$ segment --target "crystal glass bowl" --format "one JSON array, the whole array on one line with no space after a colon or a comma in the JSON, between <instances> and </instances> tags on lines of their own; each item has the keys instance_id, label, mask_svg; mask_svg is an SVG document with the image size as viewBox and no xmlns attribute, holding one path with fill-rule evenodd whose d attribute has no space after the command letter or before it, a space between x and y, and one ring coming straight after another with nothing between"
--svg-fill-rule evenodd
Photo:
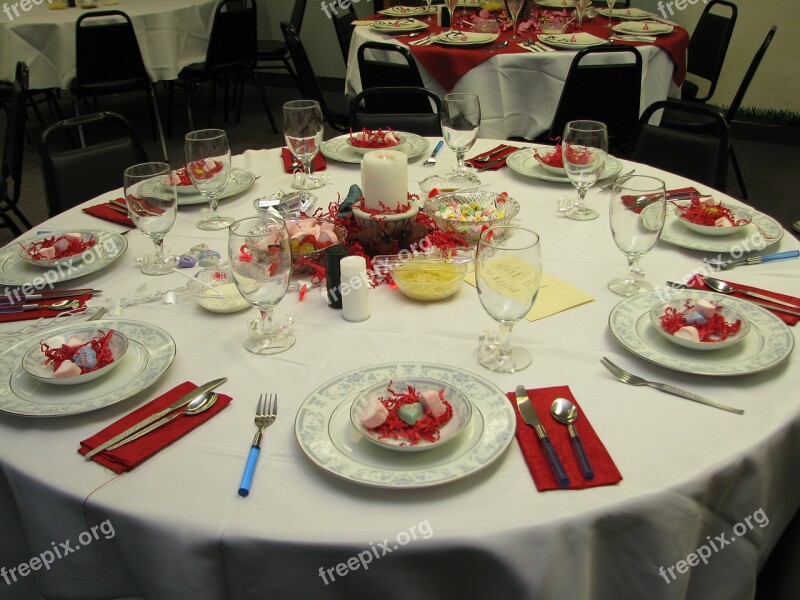
<instances>
[{"instance_id":1,"label":"crystal glass bowl","mask_svg":"<svg viewBox=\"0 0 800 600\"><path fill-rule=\"evenodd\" d=\"M203 269L196 274L194 279L187 282L187 287L198 304L203 308L211 312L220 313L231 313L240 311L250 307L250 303L240 294L233 279L233 275L227 263L223 263L219 266Z\"/></svg>"},{"instance_id":2,"label":"crystal glass bowl","mask_svg":"<svg viewBox=\"0 0 800 600\"><path fill-rule=\"evenodd\" d=\"M373 258L373 268L380 272L389 272L397 288L406 296L417 301L428 302L446 299L457 292L466 274L474 261L474 251L470 249L452 249L445 252L437 252L426 254L379 255Z\"/></svg>"},{"instance_id":3,"label":"crystal glass bowl","mask_svg":"<svg viewBox=\"0 0 800 600\"><path fill-rule=\"evenodd\" d=\"M440 229L458 234L471 242L477 242L482 231L491 227L509 224L519 213L520 207L517 201L503 194L488 191L474 190L442 194L428 199L425 204L424 212L432 218ZM448 218L442 215L442 210L450 206L463 207L473 206L477 209L487 209L503 215L493 217L483 216L471 221L458 218Z\"/></svg>"}]
</instances>

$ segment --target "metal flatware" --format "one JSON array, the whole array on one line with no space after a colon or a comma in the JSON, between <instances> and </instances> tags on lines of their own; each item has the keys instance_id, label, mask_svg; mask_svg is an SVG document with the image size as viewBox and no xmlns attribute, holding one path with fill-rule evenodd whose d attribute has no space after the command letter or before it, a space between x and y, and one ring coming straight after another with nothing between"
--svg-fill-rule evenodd
<instances>
[{"instance_id":1,"label":"metal flatware","mask_svg":"<svg viewBox=\"0 0 800 600\"><path fill-rule=\"evenodd\" d=\"M97 454L107 449L144 428L175 410L188 404L192 401L226 382L228 377L224 377L210 381L187 393L166 408L151 415L93 449L85 455L85 459L90 459Z\"/></svg>"},{"instance_id":2,"label":"metal flatware","mask_svg":"<svg viewBox=\"0 0 800 600\"><path fill-rule=\"evenodd\" d=\"M738 292L745 295L779 304L793 309L800 310L800 306L769 296L748 290L737 288L727 282L710 277L704 277L703 280L705 285L714 290L720 293L727 294L731 294Z\"/></svg>"},{"instance_id":3,"label":"metal flatware","mask_svg":"<svg viewBox=\"0 0 800 600\"><path fill-rule=\"evenodd\" d=\"M467 161L470 162L486 163L490 161L494 155L504 152L511 147L508 145L504 144L499 147L487 153L479 155Z\"/></svg>"},{"instance_id":4,"label":"metal flatware","mask_svg":"<svg viewBox=\"0 0 800 600\"><path fill-rule=\"evenodd\" d=\"M752 256L744 259L732 261L727 261L712 260L708 263L722 270L728 270L739 266L752 265L781 260L791 259L800 257L800 250L790 251L758 256Z\"/></svg>"},{"instance_id":5,"label":"metal flatware","mask_svg":"<svg viewBox=\"0 0 800 600\"><path fill-rule=\"evenodd\" d=\"M594 478L594 474L579 435L573 423L578 419L579 413L577 406L572 402L565 398L556 398L551 405L551 414L555 420L567 426L573 448L583 475L586 480L590 480Z\"/></svg>"},{"instance_id":6,"label":"metal flatware","mask_svg":"<svg viewBox=\"0 0 800 600\"><path fill-rule=\"evenodd\" d=\"M274 423L277 417L277 394L261 394L256 409L255 423L258 429L252 443L238 492L240 496L245 497L249 495L252 480L258 456L260 452L260 445L264 429Z\"/></svg>"},{"instance_id":7,"label":"metal flatware","mask_svg":"<svg viewBox=\"0 0 800 600\"><path fill-rule=\"evenodd\" d=\"M533 42L534 47L538 48L543 52L553 52L557 51L555 49L540 42L536 41Z\"/></svg>"},{"instance_id":8,"label":"metal flatware","mask_svg":"<svg viewBox=\"0 0 800 600\"><path fill-rule=\"evenodd\" d=\"M108 309L105 307L101 307L86 321L94 321L99 320L104 316Z\"/></svg>"},{"instance_id":9,"label":"metal flatware","mask_svg":"<svg viewBox=\"0 0 800 600\"><path fill-rule=\"evenodd\" d=\"M65 299L51 304L34 303L24 304L15 304L5 305L0 307L0 314L10 314L33 311L43 309L47 309L57 311L71 310L79 306L79 302L76 300Z\"/></svg>"},{"instance_id":10,"label":"metal flatware","mask_svg":"<svg viewBox=\"0 0 800 600\"><path fill-rule=\"evenodd\" d=\"M435 147L430 156L427 160L422 163L422 167L431 167L436 165L436 156L443 146L445 141L440 140Z\"/></svg>"},{"instance_id":11,"label":"metal flatware","mask_svg":"<svg viewBox=\"0 0 800 600\"><path fill-rule=\"evenodd\" d=\"M50 299L68 298L85 295L94 295L102 292L102 290L88 289L74 289L61 291L55 290L29 294L14 294L10 292L0 297L0 306L11 304L23 303L31 301Z\"/></svg>"},{"instance_id":12,"label":"metal flatware","mask_svg":"<svg viewBox=\"0 0 800 600\"><path fill-rule=\"evenodd\" d=\"M533 427L552 470L560 487L564 488L569 486L569 479L555 450L550 439L528 397L525 387L521 385L516 387L515 394L516 401L519 412L524 422Z\"/></svg>"},{"instance_id":13,"label":"metal flatware","mask_svg":"<svg viewBox=\"0 0 800 600\"><path fill-rule=\"evenodd\" d=\"M794 310L766 302L763 302L759 300L750 298L742 298L742 300L761 306L770 310L788 314L796 316L800 316L800 309ZM667 285L676 289L698 289L680 283L667 281ZM771 302L779 302L776 300L770 299ZM709 286L710 290L715 288Z\"/></svg>"},{"instance_id":14,"label":"metal flatware","mask_svg":"<svg viewBox=\"0 0 800 600\"><path fill-rule=\"evenodd\" d=\"M509 45L508 44L508 40L506 40L498 44L496 44L487 48L483 49L484 52L491 52L504 48Z\"/></svg>"},{"instance_id":15,"label":"metal flatware","mask_svg":"<svg viewBox=\"0 0 800 600\"><path fill-rule=\"evenodd\" d=\"M626 384L636 386L649 386L664 392L687 399L722 410L740 415L744 414L744 410L735 408L722 404L668 384L654 382L648 381L640 377L633 375L615 364L605 357L602 357L601 362L617 379Z\"/></svg>"},{"instance_id":16,"label":"metal flatware","mask_svg":"<svg viewBox=\"0 0 800 600\"><path fill-rule=\"evenodd\" d=\"M476 172L483 172L494 168L498 166L505 161L505 157L503 157L492 161L492 162L481 167Z\"/></svg>"}]
</instances>

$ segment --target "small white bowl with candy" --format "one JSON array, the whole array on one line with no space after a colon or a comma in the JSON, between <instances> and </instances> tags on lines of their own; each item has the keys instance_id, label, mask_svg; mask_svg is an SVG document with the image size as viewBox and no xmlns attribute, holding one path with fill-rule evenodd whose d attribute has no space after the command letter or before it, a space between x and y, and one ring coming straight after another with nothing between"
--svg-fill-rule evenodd
<instances>
[{"instance_id":1,"label":"small white bowl with candy","mask_svg":"<svg viewBox=\"0 0 800 600\"><path fill-rule=\"evenodd\" d=\"M19 242L18 251L20 257L26 262L32 265L49 268L70 262L82 261L84 252L90 252L95 248L99 238L93 231L75 231L73 232L56 232L40 235L31 239Z\"/></svg>"},{"instance_id":2,"label":"small white bowl with candy","mask_svg":"<svg viewBox=\"0 0 800 600\"><path fill-rule=\"evenodd\" d=\"M727 207L720 201L711 196L697 196L688 201L675 202L675 211L680 223L689 229L703 235L719 237L729 235L738 231L753 221L751 215L747 210L737 207Z\"/></svg>"},{"instance_id":3,"label":"small white bowl with candy","mask_svg":"<svg viewBox=\"0 0 800 600\"><path fill-rule=\"evenodd\" d=\"M347 142L349 147L356 152L363 155L368 152L375 150L397 149L400 145L404 143L405 138L392 130L388 128L387 129L369 130L366 128L359 132L354 132L349 135Z\"/></svg>"},{"instance_id":4,"label":"small white bowl with candy","mask_svg":"<svg viewBox=\"0 0 800 600\"><path fill-rule=\"evenodd\" d=\"M88 326L59 334L41 341L30 348L23 357L22 366L29 375L41 382L56 385L75 385L89 382L107 374L117 366L127 351L128 347L128 339L124 334L116 330Z\"/></svg>"},{"instance_id":5,"label":"small white bowl with candy","mask_svg":"<svg viewBox=\"0 0 800 600\"><path fill-rule=\"evenodd\" d=\"M676 299L654 305L649 313L651 323L660 334L671 342L688 349L705 351L727 348L743 340L749 330L749 323L742 315L733 309L722 304L724 297L720 296L718 300L686 298Z\"/></svg>"}]
</instances>

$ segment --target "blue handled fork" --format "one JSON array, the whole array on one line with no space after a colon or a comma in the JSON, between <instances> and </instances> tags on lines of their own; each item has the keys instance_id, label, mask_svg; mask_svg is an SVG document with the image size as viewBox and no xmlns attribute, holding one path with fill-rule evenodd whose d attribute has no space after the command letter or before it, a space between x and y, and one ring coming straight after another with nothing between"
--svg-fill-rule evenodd
<instances>
[{"instance_id":1,"label":"blue handled fork","mask_svg":"<svg viewBox=\"0 0 800 600\"><path fill-rule=\"evenodd\" d=\"M277 394L269 394L268 399L266 394L261 394L256 409L255 423L258 429L252 443L238 492L240 496L245 497L249 495L252 480L260 450L261 441L264 429L274 423L277 417Z\"/></svg>"}]
</instances>

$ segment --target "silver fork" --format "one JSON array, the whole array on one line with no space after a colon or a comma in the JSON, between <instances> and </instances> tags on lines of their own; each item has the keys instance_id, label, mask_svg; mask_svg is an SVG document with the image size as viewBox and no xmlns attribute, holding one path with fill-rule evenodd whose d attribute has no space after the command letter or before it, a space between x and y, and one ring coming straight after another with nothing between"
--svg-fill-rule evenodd
<instances>
[{"instance_id":1,"label":"silver fork","mask_svg":"<svg viewBox=\"0 0 800 600\"><path fill-rule=\"evenodd\" d=\"M258 429L252 443L238 492L240 496L245 497L249 495L252 480L259 453L263 430L274 423L277 417L277 394L260 394L256 410L255 423Z\"/></svg>"},{"instance_id":2,"label":"silver fork","mask_svg":"<svg viewBox=\"0 0 800 600\"><path fill-rule=\"evenodd\" d=\"M436 165L436 155L441 149L444 144L444 140L440 140L435 147L430 157L425 161L422 164L423 167L431 167Z\"/></svg>"},{"instance_id":3,"label":"silver fork","mask_svg":"<svg viewBox=\"0 0 800 600\"><path fill-rule=\"evenodd\" d=\"M600 362L619 380L629 385L638 386L647 386L681 397L703 404L740 415L744 414L744 410L735 408L707 399L703 397L668 384L654 382L648 381L640 377L633 375L615 364L605 357L603 357Z\"/></svg>"},{"instance_id":4,"label":"silver fork","mask_svg":"<svg viewBox=\"0 0 800 600\"><path fill-rule=\"evenodd\" d=\"M614 184L617 179L631 175L635 172L635 169L632 169L626 173L619 175L610 183L602 187L598 192L602 194L606 194L610 193L613 189Z\"/></svg>"}]
</instances>

